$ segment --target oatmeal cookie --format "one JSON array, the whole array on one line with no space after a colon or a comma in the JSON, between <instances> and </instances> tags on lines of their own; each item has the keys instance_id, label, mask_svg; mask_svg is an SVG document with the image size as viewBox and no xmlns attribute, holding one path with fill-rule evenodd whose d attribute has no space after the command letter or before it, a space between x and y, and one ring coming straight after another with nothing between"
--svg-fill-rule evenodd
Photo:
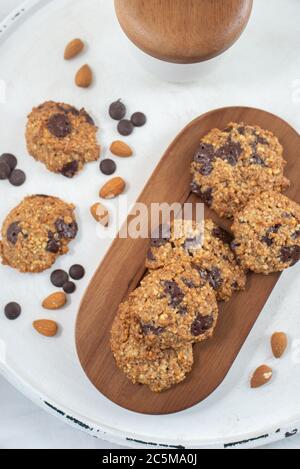
<instances>
[{"instance_id":1,"label":"oatmeal cookie","mask_svg":"<svg viewBox=\"0 0 300 469\"><path fill-rule=\"evenodd\" d=\"M244 267L258 273L269 274L275 272L281 271L297 263L300 258L300 206L281 194L272 192L266 192L252 199L244 209L236 217L232 228L235 235L235 240L233 244L236 254Z\"/></svg>"},{"instance_id":2,"label":"oatmeal cookie","mask_svg":"<svg viewBox=\"0 0 300 469\"><path fill-rule=\"evenodd\" d=\"M26 141L29 154L39 161L45 164L49 171L59 173L68 178L74 177L83 167L85 163L96 161L100 155L100 147L97 142L96 135L98 129L95 125L92 119L84 109L78 110L70 105L49 101L33 109L28 118L26 133Z\"/></svg>"},{"instance_id":3,"label":"oatmeal cookie","mask_svg":"<svg viewBox=\"0 0 300 469\"><path fill-rule=\"evenodd\" d=\"M175 220L170 227L160 227L160 230L152 240L147 256L146 266L150 269L162 268L172 262L174 258L178 257L191 264L198 272L201 278L209 283L214 290L219 301L227 301L232 295L234 291L243 290L246 284L246 276L245 269L240 266L230 246L232 240L232 236L209 219L202 223L184 220Z\"/></svg>"},{"instance_id":4,"label":"oatmeal cookie","mask_svg":"<svg viewBox=\"0 0 300 469\"><path fill-rule=\"evenodd\" d=\"M179 383L185 379L187 374L191 371L193 363L193 352L192 345L188 344L178 349L168 349L162 350L157 347L153 347L149 348L140 338L136 338L135 335L139 326L132 317L130 301L123 303L120 307L119 312L113 324L111 335L111 348L117 365L134 384L141 384L149 386L150 390L154 392L162 392Z\"/></svg>"},{"instance_id":5,"label":"oatmeal cookie","mask_svg":"<svg viewBox=\"0 0 300 469\"><path fill-rule=\"evenodd\" d=\"M130 297L132 311L140 325L143 341L148 345L157 345L161 348L178 348L187 343L196 343L211 337L216 326L218 315L218 308L215 295L208 283L203 281L195 269L177 259L174 263L165 268L150 272L141 283L140 287L133 292Z\"/></svg>"},{"instance_id":6,"label":"oatmeal cookie","mask_svg":"<svg viewBox=\"0 0 300 469\"><path fill-rule=\"evenodd\" d=\"M28 196L15 208L11 211L5 220L2 227L2 240L0 243L0 253L3 265L8 265L22 272L38 273L50 268L59 256L67 253L70 241L76 237L78 229L74 213L74 206L54 197L43 195Z\"/></svg>"},{"instance_id":7,"label":"oatmeal cookie","mask_svg":"<svg viewBox=\"0 0 300 469\"><path fill-rule=\"evenodd\" d=\"M213 209L221 217L231 218L246 205L250 198L266 190L283 191L289 186L289 182L283 175L286 162L283 158L283 148L276 137L271 132L261 129L260 127L234 123L230 123L225 130L214 129L202 139L200 146L195 155L192 165L193 180L191 185L192 191L200 197L201 201Z\"/></svg>"}]
</instances>

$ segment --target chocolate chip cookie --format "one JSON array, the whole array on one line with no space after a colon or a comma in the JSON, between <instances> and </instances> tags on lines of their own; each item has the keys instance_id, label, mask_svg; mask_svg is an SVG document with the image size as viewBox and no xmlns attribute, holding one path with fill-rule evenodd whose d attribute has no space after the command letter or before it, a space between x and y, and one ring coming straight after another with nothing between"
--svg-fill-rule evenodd
<instances>
[{"instance_id":1,"label":"chocolate chip cookie","mask_svg":"<svg viewBox=\"0 0 300 469\"><path fill-rule=\"evenodd\" d=\"M230 218L245 206L251 197L266 190L283 191L288 187L289 182L284 176L284 168L286 163L283 157L283 148L277 138L270 132L259 127L234 123L230 123L225 130L214 129L202 139L193 161L192 166L193 180L191 186L192 191L199 196L201 201L216 211L219 216Z\"/></svg>"},{"instance_id":2,"label":"chocolate chip cookie","mask_svg":"<svg viewBox=\"0 0 300 469\"><path fill-rule=\"evenodd\" d=\"M111 335L111 348L117 365L135 385L137 383L149 386L150 390L154 392L162 392L179 383L185 379L187 374L191 371L193 363L193 354L192 345L188 344L178 349L168 349L162 350L158 347L149 347L143 342L138 322L132 317L132 309L129 301L122 304L113 325Z\"/></svg>"},{"instance_id":3,"label":"chocolate chip cookie","mask_svg":"<svg viewBox=\"0 0 300 469\"><path fill-rule=\"evenodd\" d=\"M59 173L68 178L73 178L83 167L85 163L96 161L100 155L100 147L97 142L96 134L98 130L89 114L83 109L79 110L70 105L49 101L33 109L28 118L26 133L27 146L29 154L39 161L45 164L49 171Z\"/></svg>"},{"instance_id":4,"label":"chocolate chip cookie","mask_svg":"<svg viewBox=\"0 0 300 469\"><path fill-rule=\"evenodd\" d=\"M150 269L156 269L167 265L178 257L191 264L192 267L196 269L202 280L207 281L214 291L219 301L227 301L232 295L234 291L243 290L246 284L246 276L245 269L239 265L234 253L231 249L230 245L233 238L230 234L212 222L212 220L208 219L201 223L196 223L192 221L175 220L170 226L161 226L151 241L151 246L147 254L146 266Z\"/></svg>"},{"instance_id":5,"label":"chocolate chip cookie","mask_svg":"<svg viewBox=\"0 0 300 469\"><path fill-rule=\"evenodd\" d=\"M43 195L28 196L15 208L11 211L5 220L2 227L2 241L0 241L0 254L3 265L8 265L22 272L39 273L51 267L59 256L68 253L68 244L76 237L78 229L74 213L74 206L54 197Z\"/></svg>"},{"instance_id":6,"label":"chocolate chip cookie","mask_svg":"<svg viewBox=\"0 0 300 469\"><path fill-rule=\"evenodd\" d=\"M232 228L235 235L235 239L233 243L233 247L243 266L257 273L269 274L275 272L282 271L291 266L295 265L300 259L300 206L281 194L270 191L257 196L248 203L244 210L237 214Z\"/></svg>"},{"instance_id":7,"label":"chocolate chip cookie","mask_svg":"<svg viewBox=\"0 0 300 469\"><path fill-rule=\"evenodd\" d=\"M165 268L150 272L141 283L140 287L133 292L130 297L131 306L133 313L140 325L144 343L150 346L156 345L162 348L177 348L189 343L196 343L211 337L217 322L218 314L218 308L215 295L209 284L203 281L195 269L177 259L174 263Z\"/></svg>"}]
</instances>

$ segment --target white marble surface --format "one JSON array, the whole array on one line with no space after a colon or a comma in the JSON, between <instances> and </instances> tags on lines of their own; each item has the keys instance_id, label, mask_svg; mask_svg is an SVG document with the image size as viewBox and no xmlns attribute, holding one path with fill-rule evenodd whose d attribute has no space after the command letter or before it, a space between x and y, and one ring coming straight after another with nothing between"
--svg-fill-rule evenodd
<instances>
[{"instance_id":1,"label":"white marble surface","mask_svg":"<svg viewBox=\"0 0 300 469\"><path fill-rule=\"evenodd\" d=\"M98 448L115 448L117 446L97 440L62 423L57 419L51 416L38 408L13 388L0 376L0 448L89 448L93 449ZM282 449L295 448L300 448L300 436L271 445L270 448ZM0 20L13 8L22 3L20 0L0 0Z\"/></svg>"}]
</instances>

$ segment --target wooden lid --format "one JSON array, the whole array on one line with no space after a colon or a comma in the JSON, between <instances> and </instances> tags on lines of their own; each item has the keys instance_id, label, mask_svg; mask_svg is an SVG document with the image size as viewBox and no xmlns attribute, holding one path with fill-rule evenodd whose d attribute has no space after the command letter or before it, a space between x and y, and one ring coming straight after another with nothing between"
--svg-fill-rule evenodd
<instances>
[{"instance_id":1,"label":"wooden lid","mask_svg":"<svg viewBox=\"0 0 300 469\"><path fill-rule=\"evenodd\" d=\"M149 55L165 61L177 63L195 63L210 59L220 54L233 45L243 32L248 22L252 10L253 0L228 0L224 1L216 0L115 0L115 7L120 24L128 38L138 47Z\"/></svg>"}]
</instances>

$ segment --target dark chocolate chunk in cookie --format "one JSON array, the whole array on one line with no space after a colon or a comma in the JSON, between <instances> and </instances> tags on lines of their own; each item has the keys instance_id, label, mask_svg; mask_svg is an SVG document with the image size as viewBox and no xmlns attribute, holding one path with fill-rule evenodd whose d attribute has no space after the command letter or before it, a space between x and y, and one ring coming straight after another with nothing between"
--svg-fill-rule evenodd
<instances>
[{"instance_id":1,"label":"dark chocolate chunk in cookie","mask_svg":"<svg viewBox=\"0 0 300 469\"><path fill-rule=\"evenodd\" d=\"M70 121L67 115L58 113L49 118L48 122L47 127L50 133L54 136L58 138L64 138L71 133L72 129L72 126Z\"/></svg>"},{"instance_id":2,"label":"dark chocolate chunk in cookie","mask_svg":"<svg viewBox=\"0 0 300 469\"><path fill-rule=\"evenodd\" d=\"M69 178L73 178L78 171L78 161L74 160L64 165L61 171L61 174L66 177Z\"/></svg>"},{"instance_id":3,"label":"dark chocolate chunk in cookie","mask_svg":"<svg viewBox=\"0 0 300 469\"><path fill-rule=\"evenodd\" d=\"M211 316L204 316L198 315L196 319L193 323L191 327L191 331L192 335L196 337L201 335L203 334L212 327L213 323L213 317Z\"/></svg>"},{"instance_id":4,"label":"dark chocolate chunk in cookie","mask_svg":"<svg viewBox=\"0 0 300 469\"><path fill-rule=\"evenodd\" d=\"M300 246L296 245L295 246L283 247L281 249L281 253L280 258L281 256L281 261L285 263L289 263L292 267L293 266L300 260Z\"/></svg>"},{"instance_id":5,"label":"dark chocolate chunk in cookie","mask_svg":"<svg viewBox=\"0 0 300 469\"><path fill-rule=\"evenodd\" d=\"M55 226L60 238L70 239L74 239L76 237L78 230L78 226L76 222L66 223L65 223L63 219L60 219L55 222Z\"/></svg>"},{"instance_id":6,"label":"dark chocolate chunk in cookie","mask_svg":"<svg viewBox=\"0 0 300 469\"><path fill-rule=\"evenodd\" d=\"M21 232L22 231L20 225L19 227L19 222L14 222L8 227L6 235L8 241L13 244L15 245L16 244L18 240L18 236Z\"/></svg>"},{"instance_id":7,"label":"dark chocolate chunk in cookie","mask_svg":"<svg viewBox=\"0 0 300 469\"><path fill-rule=\"evenodd\" d=\"M163 327L156 327L150 324L141 324L141 328L144 335L149 335L153 334L158 336L162 334L165 330Z\"/></svg>"},{"instance_id":8,"label":"dark chocolate chunk in cookie","mask_svg":"<svg viewBox=\"0 0 300 469\"><path fill-rule=\"evenodd\" d=\"M171 300L169 304L174 308L178 307L182 302L184 298L184 294L177 283L174 281L164 281L163 283L164 289L164 293L169 296Z\"/></svg>"}]
</instances>

